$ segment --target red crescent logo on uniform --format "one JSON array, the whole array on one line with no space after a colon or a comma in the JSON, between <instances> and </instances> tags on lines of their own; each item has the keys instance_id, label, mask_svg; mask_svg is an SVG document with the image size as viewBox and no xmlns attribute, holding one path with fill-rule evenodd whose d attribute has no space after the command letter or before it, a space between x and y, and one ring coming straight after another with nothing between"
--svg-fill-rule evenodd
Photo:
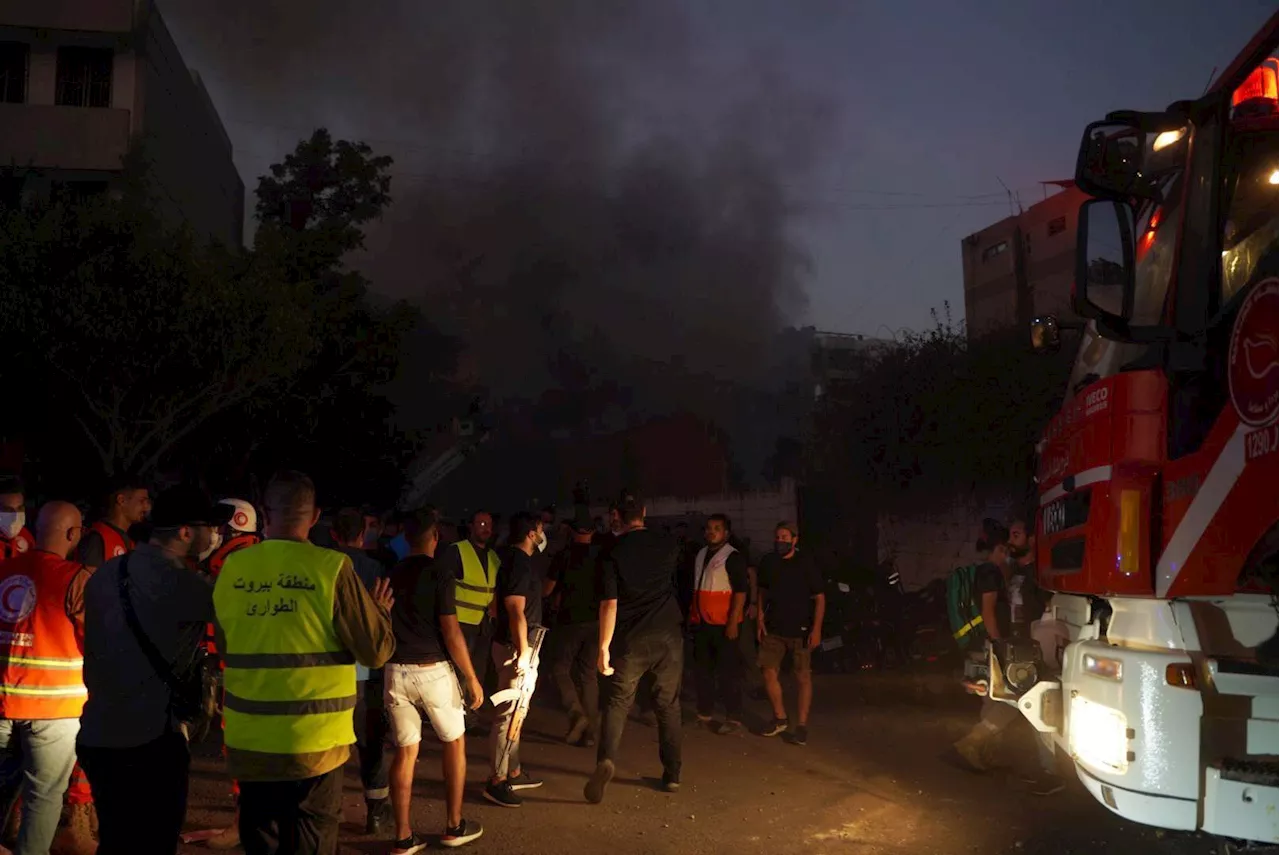
<instances>
[{"instance_id":1,"label":"red crescent logo on uniform","mask_svg":"<svg viewBox=\"0 0 1280 855\"><path fill-rule=\"evenodd\" d=\"M29 545L26 539L20 536L13 541L15 551L18 553L24 553L29 549Z\"/></svg>"},{"instance_id":2,"label":"red crescent logo on uniform","mask_svg":"<svg viewBox=\"0 0 1280 855\"><path fill-rule=\"evenodd\" d=\"M1280 313L1280 290L1277 278L1271 277L1256 284L1244 300L1234 323L1229 345L1227 374L1231 401L1241 421L1248 426L1262 426L1275 420L1280 399L1280 343L1278 339L1277 318Z\"/></svg>"},{"instance_id":3,"label":"red crescent logo on uniform","mask_svg":"<svg viewBox=\"0 0 1280 855\"><path fill-rule=\"evenodd\" d=\"M113 548L112 557L119 557L125 554L125 549L121 546L118 545Z\"/></svg>"},{"instance_id":4,"label":"red crescent logo on uniform","mask_svg":"<svg viewBox=\"0 0 1280 855\"><path fill-rule=\"evenodd\" d=\"M242 527L246 525L248 521L247 514L242 510L236 510L233 521L236 526Z\"/></svg>"},{"instance_id":5,"label":"red crescent logo on uniform","mask_svg":"<svg viewBox=\"0 0 1280 855\"><path fill-rule=\"evenodd\" d=\"M0 620L10 623L15 623L24 619L30 615L36 604L36 594L35 583L27 576L15 575L0 582Z\"/></svg>"}]
</instances>

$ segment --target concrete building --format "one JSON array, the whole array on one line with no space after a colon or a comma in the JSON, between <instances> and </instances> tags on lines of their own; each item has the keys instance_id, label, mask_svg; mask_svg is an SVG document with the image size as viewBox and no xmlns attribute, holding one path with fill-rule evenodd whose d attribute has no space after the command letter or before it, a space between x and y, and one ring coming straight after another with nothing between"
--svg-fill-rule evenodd
<instances>
[{"instance_id":1,"label":"concrete building","mask_svg":"<svg viewBox=\"0 0 1280 855\"><path fill-rule=\"evenodd\" d=\"M1034 317L1046 314L1070 317L1070 292L1074 276L1077 218L1078 209L1087 196L1072 185L1016 215L1006 218L962 240L966 326L970 338L1012 327L1026 327Z\"/></svg>"},{"instance_id":2,"label":"concrete building","mask_svg":"<svg viewBox=\"0 0 1280 855\"><path fill-rule=\"evenodd\" d=\"M30 194L88 194L104 191L121 172L126 153L137 144L150 165L151 188L168 216L187 221L199 233L239 246L243 241L244 185L232 161L232 144L200 79L184 63L153 0L0 0L0 168L5 168L2 201L12 204Z\"/></svg>"},{"instance_id":3,"label":"concrete building","mask_svg":"<svg viewBox=\"0 0 1280 855\"><path fill-rule=\"evenodd\" d=\"M842 387L856 380L868 361L896 344L892 339L883 339L865 335L817 331L812 333L811 356L811 368L814 400L833 394L838 395Z\"/></svg>"}]
</instances>

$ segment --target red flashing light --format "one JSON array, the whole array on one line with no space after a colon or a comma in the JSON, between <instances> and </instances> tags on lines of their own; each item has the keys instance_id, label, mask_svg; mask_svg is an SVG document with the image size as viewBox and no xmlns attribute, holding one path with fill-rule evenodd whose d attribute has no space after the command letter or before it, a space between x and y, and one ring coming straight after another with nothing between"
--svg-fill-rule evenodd
<instances>
[{"instance_id":1,"label":"red flashing light","mask_svg":"<svg viewBox=\"0 0 1280 855\"><path fill-rule=\"evenodd\" d=\"M1252 106L1252 102L1264 102L1260 106L1275 113L1280 102L1280 61L1275 57L1270 57L1262 62L1233 93L1231 104L1233 109L1248 104Z\"/></svg>"}]
</instances>

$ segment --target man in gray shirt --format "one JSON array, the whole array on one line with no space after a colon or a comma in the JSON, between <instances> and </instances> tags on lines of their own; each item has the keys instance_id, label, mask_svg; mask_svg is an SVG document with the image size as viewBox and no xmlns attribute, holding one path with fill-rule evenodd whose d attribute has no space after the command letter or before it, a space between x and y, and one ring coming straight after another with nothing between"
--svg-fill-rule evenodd
<instances>
[{"instance_id":1,"label":"man in gray shirt","mask_svg":"<svg viewBox=\"0 0 1280 855\"><path fill-rule=\"evenodd\" d=\"M129 554L106 562L90 579L85 588L85 652L84 677L89 696L83 711L77 747L80 761L90 781L98 810L100 855L130 852L175 853L186 809L190 755L185 733L171 714L171 691L151 664L127 622L122 602L121 575L127 574L125 588L142 629L163 659L181 669L193 660L214 615L211 581L195 569L195 557L210 547L215 527L228 523L233 508L215 504L197 488L179 485L159 494L152 511L152 538Z\"/></svg>"}]
</instances>

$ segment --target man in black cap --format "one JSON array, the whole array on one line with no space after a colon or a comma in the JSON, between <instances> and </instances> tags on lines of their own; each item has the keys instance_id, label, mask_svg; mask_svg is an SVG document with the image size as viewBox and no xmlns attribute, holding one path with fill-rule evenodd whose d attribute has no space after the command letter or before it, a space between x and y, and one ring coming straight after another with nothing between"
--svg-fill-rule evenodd
<instances>
[{"instance_id":1,"label":"man in black cap","mask_svg":"<svg viewBox=\"0 0 1280 855\"><path fill-rule=\"evenodd\" d=\"M593 543L594 523L585 506L579 508L571 523L572 539L553 559L550 574L556 601L556 631L550 636L554 643L553 674L561 699L570 719L566 742L572 745L594 745L598 724L598 683L596 668L598 647L598 565L599 547Z\"/></svg>"},{"instance_id":2,"label":"man in black cap","mask_svg":"<svg viewBox=\"0 0 1280 855\"><path fill-rule=\"evenodd\" d=\"M183 485L168 489L157 497L152 512L153 530L150 539L125 556L111 559L96 571L85 587L85 651L84 678L89 694L82 716L77 751L95 795L99 820L99 845L103 853L130 852L175 853L186 810L190 756L185 729L171 712L171 693L165 679L157 672L126 617L123 597L128 597L138 628L161 658L180 672L194 661L208 625L214 618L211 581L191 568L193 559L211 546L215 529L231 520L232 506L216 504L198 488Z\"/></svg>"}]
</instances>

